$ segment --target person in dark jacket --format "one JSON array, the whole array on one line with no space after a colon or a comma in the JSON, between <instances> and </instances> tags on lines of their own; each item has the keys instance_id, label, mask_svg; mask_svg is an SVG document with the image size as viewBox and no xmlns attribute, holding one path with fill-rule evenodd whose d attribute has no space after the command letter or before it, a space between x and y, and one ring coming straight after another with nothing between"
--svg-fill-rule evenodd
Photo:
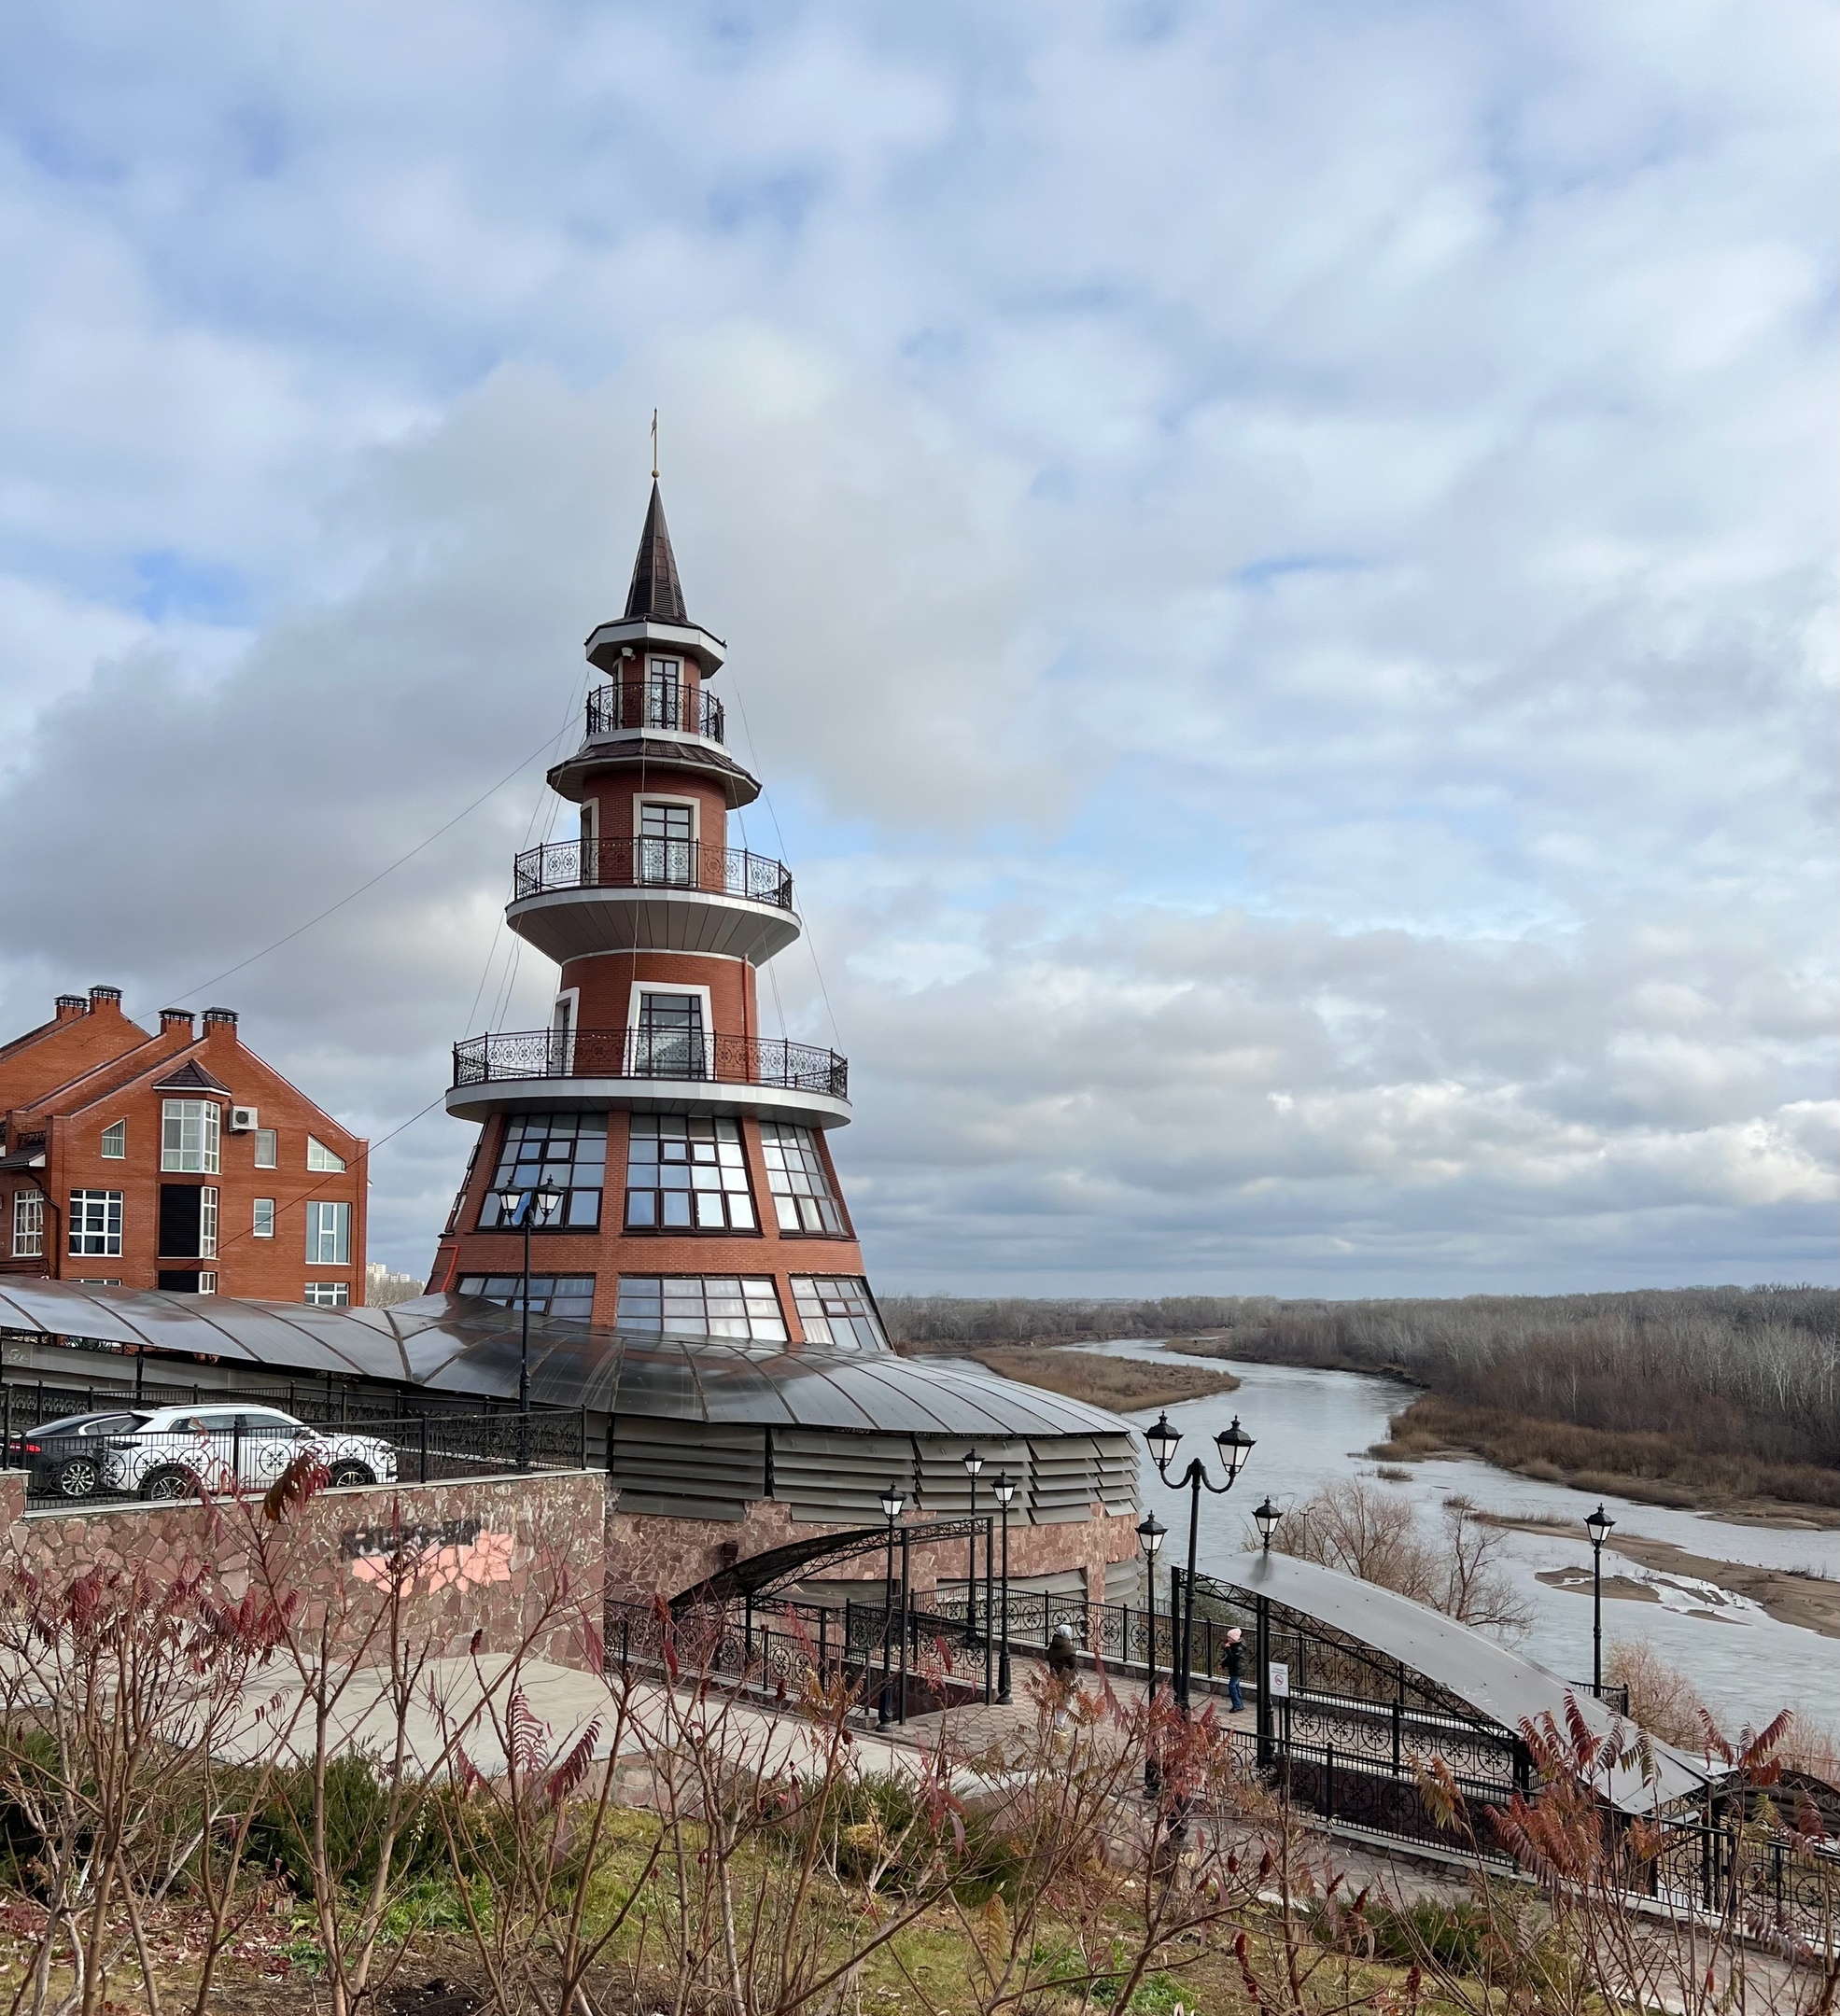
<instances>
[{"instance_id":1,"label":"person in dark jacket","mask_svg":"<svg viewBox=\"0 0 1840 2016\"><path fill-rule=\"evenodd\" d=\"M1057 1691L1054 1725L1058 1729L1065 1726L1067 1704L1075 1687L1077 1668L1072 1626L1063 1621L1055 1631L1046 1650L1046 1663Z\"/></svg>"},{"instance_id":2,"label":"person in dark jacket","mask_svg":"<svg viewBox=\"0 0 1840 2016\"><path fill-rule=\"evenodd\" d=\"M1244 1704L1242 1690L1244 1659L1242 1631L1235 1627L1228 1632L1219 1661L1221 1669L1227 1678L1230 1710L1235 1714L1243 1712Z\"/></svg>"}]
</instances>

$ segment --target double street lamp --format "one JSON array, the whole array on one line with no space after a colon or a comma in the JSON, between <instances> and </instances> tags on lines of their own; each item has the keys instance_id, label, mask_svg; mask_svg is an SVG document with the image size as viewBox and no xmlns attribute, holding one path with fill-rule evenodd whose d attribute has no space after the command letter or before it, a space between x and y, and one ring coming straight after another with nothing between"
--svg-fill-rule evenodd
<instances>
[{"instance_id":1,"label":"double street lamp","mask_svg":"<svg viewBox=\"0 0 1840 2016\"><path fill-rule=\"evenodd\" d=\"M1179 1662L1173 1675L1173 1689L1185 1715L1188 1712L1195 1597L1196 1558L1200 1498L1203 1487L1212 1494L1224 1495L1231 1490L1256 1440L1242 1430L1238 1417L1215 1437L1218 1457L1226 1474L1225 1482L1217 1485L1208 1477L1202 1459L1193 1458L1179 1479L1172 1479L1168 1472L1182 1435L1168 1421L1166 1410L1145 1436L1152 1458L1165 1485L1190 1490L1191 1497L1185 1597L1180 1606ZM1176 1622L1173 1602L1173 1628Z\"/></svg>"},{"instance_id":2,"label":"double street lamp","mask_svg":"<svg viewBox=\"0 0 1840 2016\"><path fill-rule=\"evenodd\" d=\"M1155 1701L1157 1683L1157 1647L1156 1574L1157 1562L1167 1531L1152 1510L1136 1528L1146 1566L1148 1621L1147 1664L1148 1668L1147 1702L1149 1711L1145 1768L1145 1792L1146 1797L1155 1799L1160 1792L1160 1769L1156 1754L1155 1726Z\"/></svg>"},{"instance_id":3,"label":"double street lamp","mask_svg":"<svg viewBox=\"0 0 1840 2016\"><path fill-rule=\"evenodd\" d=\"M993 1493L1001 1510L1002 1529L1000 1646L996 1701L1007 1706L1012 1701L1012 1679L1008 1637L1009 1617L1009 1508L1017 1494L1018 1485L1005 1470L1000 1472L993 1484Z\"/></svg>"},{"instance_id":4,"label":"double street lamp","mask_svg":"<svg viewBox=\"0 0 1840 2016\"><path fill-rule=\"evenodd\" d=\"M1602 1699L1602 1596L1601 1554L1606 1538L1616 1523L1607 1513L1600 1500L1598 1506L1583 1521L1594 1548L1594 1651L1593 1676L1594 1697Z\"/></svg>"},{"instance_id":5,"label":"double street lamp","mask_svg":"<svg viewBox=\"0 0 1840 2016\"><path fill-rule=\"evenodd\" d=\"M496 1192L500 1208L500 1223L521 1224L523 1241L518 1405L520 1416L518 1463L521 1470L529 1468L529 1312L531 1265L531 1236L533 1216L540 1216L545 1223L564 1200L562 1192L540 1186L527 1193L511 1187Z\"/></svg>"}]
</instances>

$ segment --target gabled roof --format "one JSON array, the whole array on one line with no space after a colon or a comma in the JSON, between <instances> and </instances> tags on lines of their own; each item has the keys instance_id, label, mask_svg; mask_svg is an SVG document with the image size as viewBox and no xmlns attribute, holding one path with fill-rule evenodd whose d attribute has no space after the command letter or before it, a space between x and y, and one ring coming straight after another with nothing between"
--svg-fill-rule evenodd
<instances>
[{"instance_id":1,"label":"gabled roof","mask_svg":"<svg viewBox=\"0 0 1840 2016\"><path fill-rule=\"evenodd\" d=\"M202 1065L196 1057L192 1057L174 1071L155 1081L153 1089L162 1091L198 1091L230 1097L230 1088Z\"/></svg>"},{"instance_id":2,"label":"gabled roof","mask_svg":"<svg viewBox=\"0 0 1840 2016\"><path fill-rule=\"evenodd\" d=\"M646 513L625 614L625 621L642 619L678 624L689 623L686 606L666 522L659 486L654 479Z\"/></svg>"}]
</instances>

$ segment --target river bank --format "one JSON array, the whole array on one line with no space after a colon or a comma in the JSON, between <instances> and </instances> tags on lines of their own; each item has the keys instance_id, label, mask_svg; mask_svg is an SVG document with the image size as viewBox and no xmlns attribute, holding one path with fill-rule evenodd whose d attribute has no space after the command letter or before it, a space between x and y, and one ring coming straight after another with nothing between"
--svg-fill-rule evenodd
<instances>
[{"instance_id":1,"label":"river bank","mask_svg":"<svg viewBox=\"0 0 1840 2016\"><path fill-rule=\"evenodd\" d=\"M962 1351L953 1355L969 1358L1003 1377L1122 1414L1167 1407L1237 1391L1242 1381L1234 1375L1183 1365L1149 1364L1075 1351L1006 1346Z\"/></svg>"}]
</instances>

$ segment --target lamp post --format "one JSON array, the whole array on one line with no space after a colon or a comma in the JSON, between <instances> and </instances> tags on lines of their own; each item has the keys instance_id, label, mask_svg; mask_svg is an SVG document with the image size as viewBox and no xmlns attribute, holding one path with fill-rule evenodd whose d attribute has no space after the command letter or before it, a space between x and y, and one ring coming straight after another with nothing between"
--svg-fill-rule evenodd
<instances>
[{"instance_id":1,"label":"lamp post","mask_svg":"<svg viewBox=\"0 0 1840 2016\"><path fill-rule=\"evenodd\" d=\"M1167 1472L1182 1435L1169 1421L1165 1411L1145 1437L1163 1483L1179 1489L1187 1485L1191 1493L1187 1571L1183 1586L1186 1593L1182 1607L1179 1651L1180 1664L1173 1675L1173 1690L1186 1716L1189 1708L1199 1505L1203 1486L1211 1494L1224 1495L1231 1490L1255 1441L1242 1430L1238 1417L1214 1438L1227 1481L1217 1486L1208 1477L1201 1459L1193 1458L1180 1478L1173 1481Z\"/></svg>"},{"instance_id":2,"label":"lamp post","mask_svg":"<svg viewBox=\"0 0 1840 2016\"><path fill-rule=\"evenodd\" d=\"M1155 1749L1155 1699L1157 1681L1156 1615L1156 1564L1167 1530L1152 1512L1135 1528L1146 1564L1148 1616L1148 1645L1147 1648L1149 1724L1146 1732L1146 1753L1145 1764L1145 1792L1146 1797L1156 1799L1160 1793L1160 1771Z\"/></svg>"},{"instance_id":3,"label":"lamp post","mask_svg":"<svg viewBox=\"0 0 1840 2016\"><path fill-rule=\"evenodd\" d=\"M1594 1548L1594 1660L1593 1674L1594 1697L1602 1699L1602 1619L1601 1553L1607 1535L1616 1523L1606 1512L1600 1500L1598 1507L1583 1520Z\"/></svg>"},{"instance_id":4,"label":"lamp post","mask_svg":"<svg viewBox=\"0 0 1840 2016\"><path fill-rule=\"evenodd\" d=\"M1008 1638L1009 1629L1009 1510L1018 1490L1018 1484L1005 1470L1000 1472L993 1484L993 1492L1001 1511L1002 1525L1000 1641L997 1701L1007 1706L1012 1701L1012 1676Z\"/></svg>"},{"instance_id":5,"label":"lamp post","mask_svg":"<svg viewBox=\"0 0 1840 2016\"><path fill-rule=\"evenodd\" d=\"M560 1193L541 1187L527 1194L512 1187L497 1192L503 1221L522 1222L523 1248L520 1303L520 1325L518 1468L529 1468L529 1315L532 1215L540 1212L545 1219L563 1201Z\"/></svg>"},{"instance_id":6,"label":"lamp post","mask_svg":"<svg viewBox=\"0 0 1840 2016\"><path fill-rule=\"evenodd\" d=\"M879 1503L887 1521L887 1546L881 1678L878 1698L878 1720L880 1727L889 1727L894 1718L891 1694L891 1667L894 1531L905 1504L904 1494L898 1484L891 1481L881 1493Z\"/></svg>"},{"instance_id":7,"label":"lamp post","mask_svg":"<svg viewBox=\"0 0 1840 2016\"><path fill-rule=\"evenodd\" d=\"M1279 1509L1271 1505L1269 1494L1254 1511L1253 1517L1261 1536L1262 1551L1269 1553L1273 1533L1283 1516Z\"/></svg>"},{"instance_id":8,"label":"lamp post","mask_svg":"<svg viewBox=\"0 0 1840 2016\"><path fill-rule=\"evenodd\" d=\"M967 1600L965 1640L967 1646L976 1642L976 1538L975 1526L976 1482L985 1462L975 1446L965 1452L962 1461L969 1481L969 1517L973 1523L968 1543Z\"/></svg>"}]
</instances>

